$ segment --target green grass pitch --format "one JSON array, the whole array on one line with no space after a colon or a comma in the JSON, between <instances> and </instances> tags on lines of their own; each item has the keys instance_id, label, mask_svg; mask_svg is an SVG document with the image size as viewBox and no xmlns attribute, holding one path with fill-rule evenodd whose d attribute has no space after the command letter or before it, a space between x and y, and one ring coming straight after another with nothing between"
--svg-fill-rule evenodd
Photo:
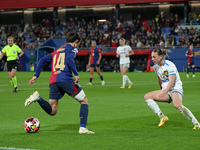
<instances>
[{"instance_id":1,"label":"green grass pitch","mask_svg":"<svg viewBox=\"0 0 200 150\"><path fill-rule=\"evenodd\" d=\"M95 150L135 150L186 150L190 149L195 150L200 150L199 140L200 134L200 130L193 130L193 124L184 117L174 108L172 103L158 103L163 113L169 117L169 121L162 127L158 128L159 119L148 107L143 98L146 93L153 90L158 90L157 76L153 73L139 73L129 72L128 75L134 83L132 89L120 89L122 78L120 73L106 72L102 72L106 83L105 87L100 85L100 79L95 72L92 86L86 86L89 80L89 72L79 72L80 84L84 90L89 100L89 112L87 128L95 132L95 135L78 135L79 123L79 110L80 106L78 102L67 95L60 100L57 114L54 116L49 116L42 110L38 104L32 104L28 107L24 106L25 99L35 90L38 90L41 96L46 100L48 100L49 89L48 82L50 76L50 72L42 72L40 77L34 85L28 85L28 81L32 78L33 72L17 72L18 85L19 93L11 93L12 89L6 72L0 72L0 149L7 149L11 148L15 149L60 150L84 150L88 149ZM196 73L197 78L186 78L186 73L182 72L180 74L183 83L184 93L183 104L190 109L200 122L200 72ZM40 130L36 133L26 133L23 126L24 120L29 117L34 117L38 118L41 124Z\"/></svg>"}]
</instances>

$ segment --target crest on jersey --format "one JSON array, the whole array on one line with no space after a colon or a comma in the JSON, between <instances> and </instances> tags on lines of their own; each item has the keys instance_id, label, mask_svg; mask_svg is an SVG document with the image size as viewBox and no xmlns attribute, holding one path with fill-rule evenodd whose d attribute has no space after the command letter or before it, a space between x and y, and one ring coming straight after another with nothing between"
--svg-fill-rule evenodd
<instances>
[{"instance_id":1,"label":"crest on jersey","mask_svg":"<svg viewBox=\"0 0 200 150\"><path fill-rule=\"evenodd\" d=\"M163 72L163 78L168 78L168 71L167 70Z\"/></svg>"},{"instance_id":2,"label":"crest on jersey","mask_svg":"<svg viewBox=\"0 0 200 150\"><path fill-rule=\"evenodd\" d=\"M163 78L168 78L168 71L167 70L162 73L159 75Z\"/></svg>"},{"instance_id":3,"label":"crest on jersey","mask_svg":"<svg viewBox=\"0 0 200 150\"><path fill-rule=\"evenodd\" d=\"M13 54L15 54L16 53L14 49Z\"/></svg>"}]
</instances>

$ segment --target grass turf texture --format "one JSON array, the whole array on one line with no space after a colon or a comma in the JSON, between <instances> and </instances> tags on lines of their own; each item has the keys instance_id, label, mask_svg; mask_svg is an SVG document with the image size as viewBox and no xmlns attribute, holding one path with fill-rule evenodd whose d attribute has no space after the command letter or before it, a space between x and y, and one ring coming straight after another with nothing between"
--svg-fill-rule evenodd
<instances>
[{"instance_id":1,"label":"grass turf texture","mask_svg":"<svg viewBox=\"0 0 200 150\"><path fill-rule=\"evenodd\" d=\"M34 85L28 85L28 82L34 73L30 72L17 72L18 85L19 93L11 93L12 89L6 72L0 72L0 119L1 123L0 132L0 147L8 147L46 150L83 149L113 149L117 150L128 149L142 150L146 149L159 150L180 149L184 150L191 149L196 150L200 148L199 144L200 130L193 130L193 124L184 117L174 108L172 103L158 103L163 113L169 117L169 121L162 127L158 128L159 119L148 107L143 98L145 93L159 88L156 75L153 73L128 73L128 75L133 82L133 88L120 89L122 82L121 73L103 72L106 85L101 87L100 79L95 72L92 86L86 86L89 80L89 72L79 72L80 82L89 100L89 115L87 128L95 132L95 135L78 135L79 123L79 110L80 106L78 102L67 95L62 98L59 103L58 113L53 117L48 115L40 108L39 104L32 104L28 107L24 106L25 99L35 90L38 90L41 96L46 100L48 100L49 89L48 82L50 76L50 72L42 72L40 77ZM183 82L184 94L183 104L191 110L200 122L199 96L200 86L200 73L196 73L197 78L186 78L186 73L179 73ZM26 133L23 126L24 121L29 117L34 117L38 118L41 124L40 130L36 133Z\"/></svg>"}]
</instances>

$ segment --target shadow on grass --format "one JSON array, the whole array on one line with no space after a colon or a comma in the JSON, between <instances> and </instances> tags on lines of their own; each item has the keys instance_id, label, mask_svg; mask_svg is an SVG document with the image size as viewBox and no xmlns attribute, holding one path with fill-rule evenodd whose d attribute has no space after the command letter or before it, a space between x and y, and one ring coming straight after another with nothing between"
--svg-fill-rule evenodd
<instances>
[{"instance_id":1,"label":"shadow on grass","mask_svg":"<svg viewBox=\"0 0 200 150\"><path fill-rule=\"evenodd\" d=\"M102 129L106 130L104 131L115 130L122 130L126 131L137 130L142 130L145 128L146 130L150 129L160 129L158 128L159 118L156 116L147 116L143 117L126 118L120 119L115 119L103 121L90 122L90 119L87 125L88 129L92 128L92 130L96 128L101 130ZM171 130L183 129L192 128L193 126L187 119L181 116L182 115L178 113L174 115L169 115L169 121L165 123L166 124L162 126L162 129ZM74 123L76 124L56 124L49 126L50 125L44 126L42 127L42 131L63 131L67 130L72 131L76 130L76 132L79 128L79 123Z\"/></svg>"}]
</instances>

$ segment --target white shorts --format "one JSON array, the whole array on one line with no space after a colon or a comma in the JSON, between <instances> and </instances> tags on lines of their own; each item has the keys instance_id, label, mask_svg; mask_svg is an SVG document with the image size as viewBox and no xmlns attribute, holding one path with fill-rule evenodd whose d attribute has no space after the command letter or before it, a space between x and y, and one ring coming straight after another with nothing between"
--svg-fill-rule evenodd
<instances>
[{"instance_id":1,"label":"white shorts","mask_svg":"<svg viewBox=\"0 0 200 150\"><path fill-rule=\"evenodd\" d=\"M120 68L130 68L130 63L126 63L124 64L120 64Z\"/></svg>"},{"instance_id":2,"label":"white shorts","mask_svg":"<svg viewBox=\"0 0 200 150\"><path fill-rule=\"evenodd\" d=\"M172 94L174 93L178 93L182 95L183 97L183 90L179 89L172 89L174 90L170 90L167 94L167 95L169 99L169 103L173 102L172 101ZM164 91L164 90L163 89L163 91Z\"/></svg>"}]
</instances>

